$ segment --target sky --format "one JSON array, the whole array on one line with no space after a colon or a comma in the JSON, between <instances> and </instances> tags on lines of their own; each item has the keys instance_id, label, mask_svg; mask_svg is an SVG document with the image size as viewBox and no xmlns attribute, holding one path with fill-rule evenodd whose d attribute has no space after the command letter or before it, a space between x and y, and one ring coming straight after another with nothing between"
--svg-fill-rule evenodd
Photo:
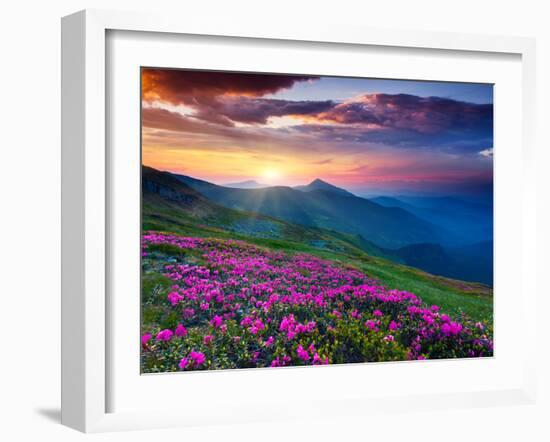
<instances>
[{"instance_id":1,"label":"sky","mask_svg":"<svg viewBox=\"0 0 550 442\"><path fill-rule=\"evenodd\" d=\"M493 173L493 86L482 84L292 75L262 74L142 68L142 160L145 165L221 184L253 180L262 184L292 186L306 184L318 178L363 196L384 195L463 195L478 196L492 191Z\"/></svg>"}]
</instances>

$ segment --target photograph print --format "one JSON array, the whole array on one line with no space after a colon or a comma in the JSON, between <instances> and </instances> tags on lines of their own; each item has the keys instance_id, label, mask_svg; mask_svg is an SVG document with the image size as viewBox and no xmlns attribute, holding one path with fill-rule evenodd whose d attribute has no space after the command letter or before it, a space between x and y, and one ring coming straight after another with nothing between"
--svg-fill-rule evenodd
<instances>
[{"instance_id":1,"label":"photograph print","mask_svg":"<svg viewBox=\"0 0 550 442\"><path fill-rule=\"evenodd\" d=\"M142 67L141 72L141 373L156 373L418 360L493 357L493 84L191 70Z\"/></svg>"}]
</instances>

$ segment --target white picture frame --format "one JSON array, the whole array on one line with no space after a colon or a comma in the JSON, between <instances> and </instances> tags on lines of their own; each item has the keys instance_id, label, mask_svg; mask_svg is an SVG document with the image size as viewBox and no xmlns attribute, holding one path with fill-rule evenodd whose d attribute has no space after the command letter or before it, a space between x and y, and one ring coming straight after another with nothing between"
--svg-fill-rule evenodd
<instances>
[{"instance_id":1,"label":"white picture frame","mask_svg":"<svg viewBox=\"0 0 550 442\"><path fill-rule=\"evenodd\" d=\"M62 424L86 432L196 425L220 422L250 422L291 417L323 416L323 407L297 407L288 412L241 403L232 410L222 411L212 416L203 415L199 406L194 414L184 410L167 413L156 410L110 411L108 396L111 388L109 372L111 354L107 337L111 314L108 301L109 273L108 245L112 240L108 226L112 207L109 183L109 161L106 124L108 118L107 33L112 31L160 33L164 35L192 35L271 40L275 41L324 43L354 46L375 46L381 48L424 49L475 53L481 57L485 54L509 54L521 57L521 148L517 147L522 160L521 181L521 224L514 233L521 238L521 295L517 309L525 314L519 317L526 345L522 352L521 375L502 388L478 389L456 393L407 394L382 396L375 403L367 397L351 398L337 394L329 400L338 401L339 414L363 414L375 409L394 410L430 409L533 402L535 394L534 340L536 323L525 313L537 303L534 260L536 255L534 166L535 44L533 39L408 31L398 32L365 28L357 29L335 26L329 28L312 25L296 28L257 23L235 26L228 22L214 23L197 18L184 24L176 17L93 10L85 10L62 19L62 355ZM300 376L298 370L288 371L287 378ZM244 376L239 373L224 373L224 376ZM203 384L209 382L203 375L199 375Z\"/></svg>"}]
</instances>

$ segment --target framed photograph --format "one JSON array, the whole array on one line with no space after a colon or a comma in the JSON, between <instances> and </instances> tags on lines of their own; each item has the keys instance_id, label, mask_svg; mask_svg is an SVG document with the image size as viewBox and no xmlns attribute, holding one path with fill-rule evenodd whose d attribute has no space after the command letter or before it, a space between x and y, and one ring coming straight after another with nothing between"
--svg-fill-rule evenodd
<instances>
[{"instance_id":1,"label":"framed photograph","mask_svg":"<svg viewBox=\"0 0 550 442\"><path fill-rule=\"evenodd\" d=\"M535 186L529 171L533 164L534 42L530 39L361 29L288 29L216 27L200 20L183 26L174 18L85 10L63 19L63 129L62 422L85 432L324 416L329 413L366 415L374 410L465 407L530 402L534 395L533 339L535 326L527 306L536 306L534 214Z\"/></svg>"}]
</instances>

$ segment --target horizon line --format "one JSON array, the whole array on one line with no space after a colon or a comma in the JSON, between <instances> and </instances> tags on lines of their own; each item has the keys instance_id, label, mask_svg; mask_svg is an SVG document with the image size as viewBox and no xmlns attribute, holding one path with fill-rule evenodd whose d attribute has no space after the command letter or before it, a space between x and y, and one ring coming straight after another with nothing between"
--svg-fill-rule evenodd
<instances>
[{"instance_id":1,"label":"horizon line","mask_svg":"<svg viewBox=\"0 0 550 442\"><path fill-rule=\"evenodd\" d=\"M256 189L281 188L287 188L297 190L296 187L301 187L310 185L316 181L320 181L331 186L347 191L356 197L369 199L379 197L423 197L427 198L434 197L452 197L467 198L473 195L468 192L460 192L418 191L411 191L407 192L404 188L396 190L375 188L354 190L342 185L336 185L325 179L317 177L303 184L292 185L286 184L273 184L259 183L256 179L251 178L222 183L192 175L166 169L161 169L142 163L142 166L150 168L158 171L186 177L222 187L246 190L255 190L254 188L250 188L229 186L229 184L238 184L248 182L254 182L260 186ZM493 181L480 184L493 185Z\"/></svg>"}]
</instances>

